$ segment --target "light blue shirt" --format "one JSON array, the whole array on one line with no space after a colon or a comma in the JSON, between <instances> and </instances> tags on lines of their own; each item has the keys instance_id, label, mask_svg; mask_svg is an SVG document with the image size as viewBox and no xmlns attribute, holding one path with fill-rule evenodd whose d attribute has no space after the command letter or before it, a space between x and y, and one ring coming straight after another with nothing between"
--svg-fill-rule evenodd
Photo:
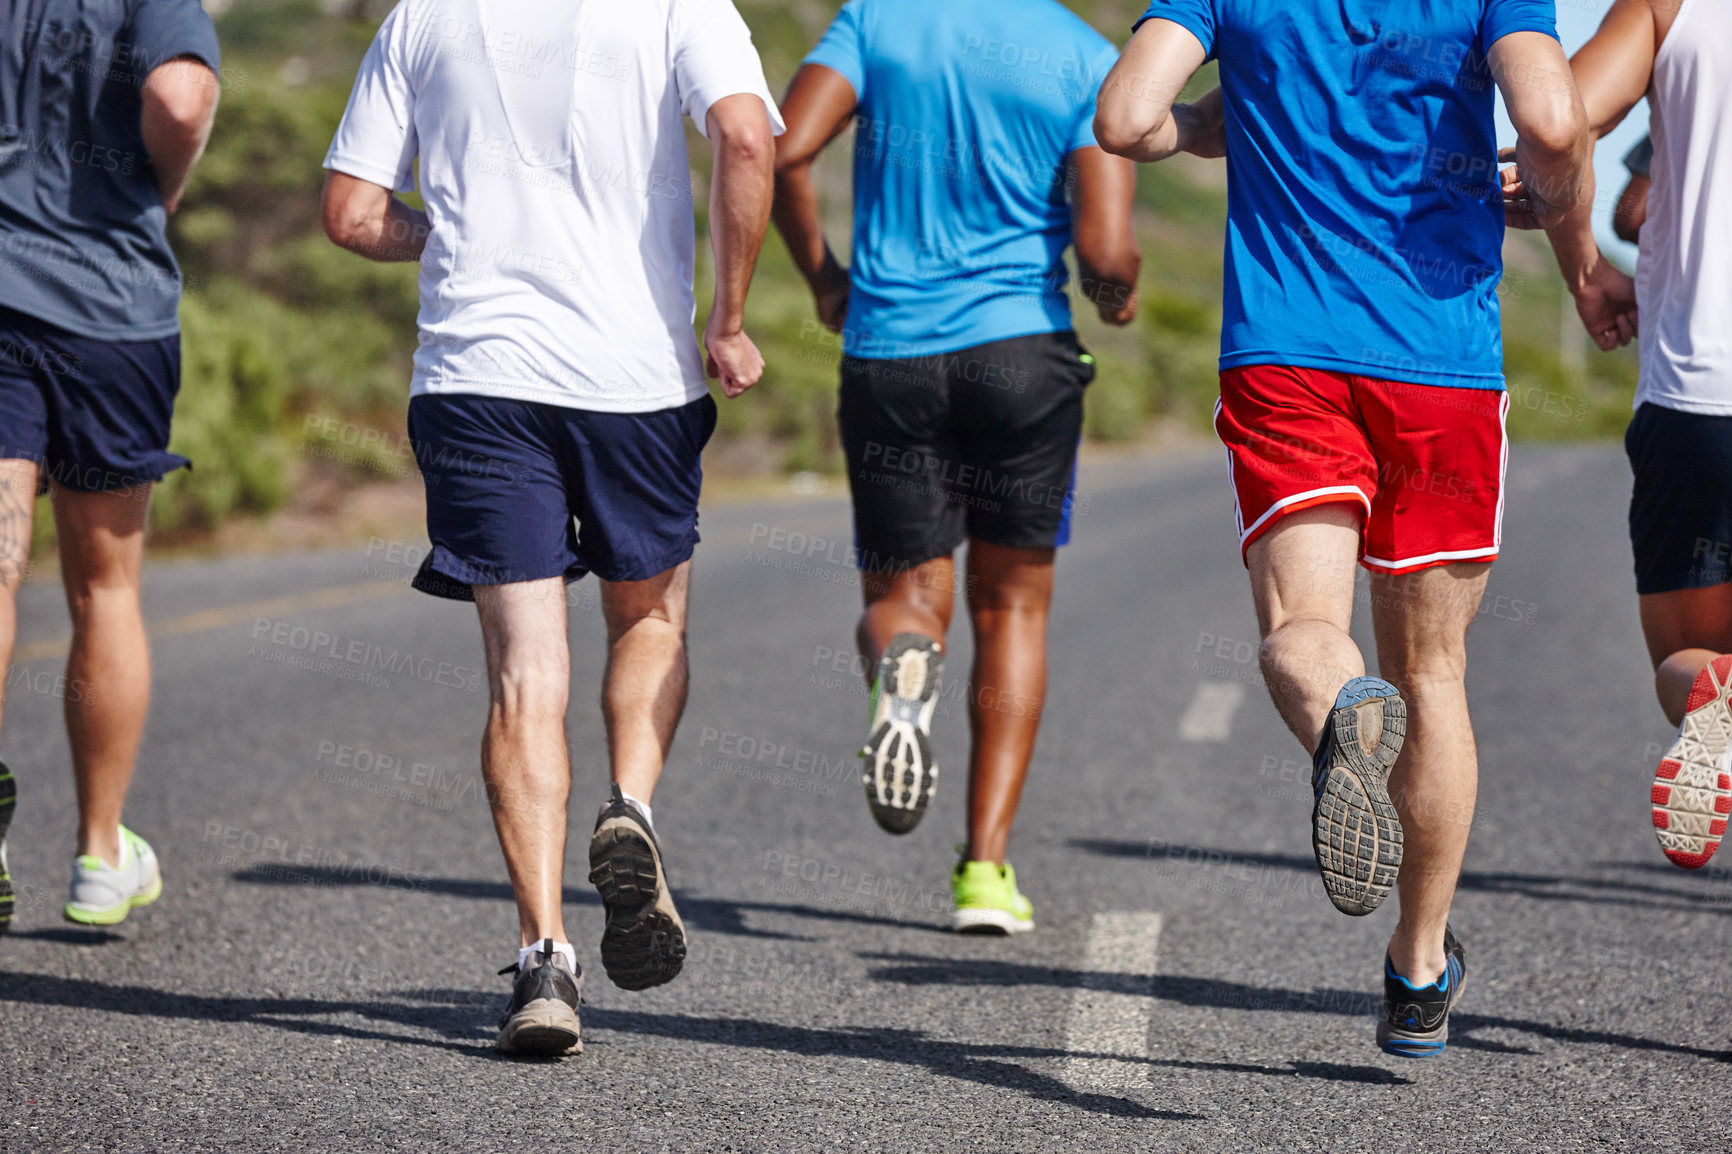
<instances>
[{"instance_id":1,"label":"light blue shirt","mask_svg":"<svg viewBox=\"0 0 1732 1154\"><path fill-rule=\"evenodd\" d=\"M1066 190L1067 154L1094 145L1095 92L1117 56L1112 44L1055 0L850 0L805 62L831 68L846 79L858 96L853 177L854 211L850 304L844 330L844 350L851 356L886 360L955 351L992 341L1071 328L1063 253L1071 241L1071 213Z\"/></svg>"}]
</instances>

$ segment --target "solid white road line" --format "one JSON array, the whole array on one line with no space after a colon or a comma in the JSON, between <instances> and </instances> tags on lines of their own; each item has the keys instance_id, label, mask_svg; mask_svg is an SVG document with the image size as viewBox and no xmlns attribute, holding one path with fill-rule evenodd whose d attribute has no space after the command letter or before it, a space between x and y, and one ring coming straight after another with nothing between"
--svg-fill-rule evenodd
<instances>
[{"instance_id":1,"label":"solid white road line","mask_svg":"<svg viewBox=\"0 0 1732 1154\"><path fill-rule=\"evenodd\" d=\"M1199 685L1195 695L1180 722L1178 734L1181 740L1196 742L1226 742L1230 737L1232 720L1245 696L1244 686L1237 682L1208 681Z\"/></svg>"},{"instance_id":2,"label":"solid white road line","mask_svg":"<svg viewBox=\"0 0 1732 1154\"><path fill-rule=\"evenodd\" d=\"M1114 911L1094 914L1083 961L1084 981L1074 994L1067 1027L1066 1049L1070 1054L1119 1055L1132 1061L1103 1057L1068 1057L1063 1060L1062 1080L1077 1090L1138 1086L1149 1082L1148 1065L1134 1060L1148 1057L1148 1035L1154 1007L1151 991L1163 918L1159 912Z\"/></svg>"}]
</instances>

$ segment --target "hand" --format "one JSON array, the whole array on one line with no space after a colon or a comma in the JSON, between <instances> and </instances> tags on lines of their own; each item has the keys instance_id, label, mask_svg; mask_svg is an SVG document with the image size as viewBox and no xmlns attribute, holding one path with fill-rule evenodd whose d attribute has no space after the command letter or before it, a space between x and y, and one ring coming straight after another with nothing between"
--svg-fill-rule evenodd
<instances>
[{"instance_id":1,"label":"hand","mask_svg":"<svg viewBox=\"0 0 1732 1154\"><path fill-rule=\"evenodd\" d=\"M829 331L840 333L845 322L850 294L850 278L847 270L831 259L827 259L825 264L810 284L813 294L819 321Z\"/></svg>"},{"instance_id":2,"label":"hand","mask_svg":"<svg viewBox=\"0 0 1732 1154\"><path fill-rule=\"evenodd\" d=\"M1225 156L1226 147L1224 123L1224 106L1218 88L1194 104L1178 104L1173 106L1171 113L1178 128L1181 150L1202 158L1219 158Z\"/></svg>"},{"instance_id":3,"label":"hand","mask_svg":"<svg viewBox=\"0 0 1732 1154\"><path fill-rule=\"evenodd\" d=\"M744 393L761 378L765 362L755 345L742 329L727 333L722 332L716 314L712 313L706 327L703 342L706 354L706 371L709 378L719 380L727 397L736 398Z\"/></svg>"},{"instance_id":4,"label":"hand","mask_svg":"<svg viewBox=\"0 0 1732 1154\"><path fill-rule=\"evenodd\" d=\"M1521 230L1537 230L1543 228L1535 205L1527 196L1525 187L1514 165L1501 169L1500 174L1506 219L1506 227Z\"/></svg>"},{"instance_id":5,"label":"hand","mask_svg":"<svg viewBox=\"0 0 1732 1154\"><path fill-rule=\"evenodd\" d=\"M1593 267L1582 285L1574 291L1577 310L1589 334L1601 350L1606 351L1628 344L1638 331L1638 319L1634 281L1602 257Z\"/></svg>"},{"instance_id":6,"label":"hand","mask_svg":"<svg viewBox=\"0 0 1732 1154\"><path fill-rule=\"evenodd\" d=\"M1122 327L1130 324L1136 319L1140 303L1134 288L1120 300L1102 299L1096 301L1098 315L1103 322L1116 327Z\"/></svg>"}]
</instances>

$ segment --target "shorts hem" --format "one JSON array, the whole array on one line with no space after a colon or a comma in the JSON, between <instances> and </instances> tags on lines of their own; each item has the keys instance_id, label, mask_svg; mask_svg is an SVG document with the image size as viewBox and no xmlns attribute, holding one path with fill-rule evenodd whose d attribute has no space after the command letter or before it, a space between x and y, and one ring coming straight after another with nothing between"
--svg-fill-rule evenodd
<instances>
[{"instance_id":1,"label":"shorts hem","mask_svg":"<svg viewBox=\"0 0 1732 1154\"><path fill-rule=\"evenodd\" d=\"M114 468L100 467L103 478L102 483L86 484L70 482L65 474L74 475L99 471L97 466L64 468L49 463L45 460L36 462L42 471L41 484L46 485L50 483L70 492L89 494L116 492L159 482L169 474L183 468L192 468L192 461L175 455L166 455L170 458L150 468L124 474Z\"/></svg>"},{"instance_id":2,"label":"shorts hem","mask_svg":"<svg viewBox=\"0 0 1732 1154\"><path fill-rule=\"evenodd\" d=\"M681 546L655 558L636 561L630 564L610 567L606 572L599 566L588 570L601 580L614 583L652 579L678 566L694 556L699 537L695 533Z\"/></svg>"},{"instance_id":3,"label":"shorts hem","mask_svg":"<svg viewBox=\"0 0 1732 1154\"><path fill-rule=\"evenodd\" d=\"M463 560L445 546L435 544L411 582L411 588L447 600L474 601L473 587L522 583L560 577L568 584L580 579L589 571L579 563L573 562L562 567L551 567L551 571L524 570L521 575L501 567Z\"/></svg>"},{"instance_id":4,"label":"shorts hem","mask_svg":"<svg viewBox=\"0 0 1732 1154\"><path fill-rule=\"evenodd\" d=\"M1244 561L1250 546L1288 515L1330 503L1352 503L1356 500L1363 508L1368 519L1371 513L1371 501L1357 485L1345 485L1312 490L1281 499L1273 504L1246 529L1241 531L1241 554Z\"/></svg>"},{"instance_id":5,"label":"shorts hem","mask_svg":"<svg viewBox=\"0 0 1732 1154\"><path fill-rule=\"evenodd\" d=\"M1487 548L1436 552L1415 557L1395 560L1386 560L1362 556L1359 563L1370 571L1389 576L1405 575L1426 569L1458 563L1491 563L1497 559L1500 547L1494 546Z\"/></svg>"}]
</instances>

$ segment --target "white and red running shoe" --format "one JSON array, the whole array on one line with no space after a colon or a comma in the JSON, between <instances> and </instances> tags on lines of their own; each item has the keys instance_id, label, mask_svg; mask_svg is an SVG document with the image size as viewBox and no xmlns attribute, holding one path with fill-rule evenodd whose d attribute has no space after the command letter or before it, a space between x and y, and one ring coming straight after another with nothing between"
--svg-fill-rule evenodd
<instances>
[{"instance_id":1,"label":"white and red running shoe","mask_svg":"<svg viewBox=\"0 0 1732 1154\"><path fill-rule=\"evenodd\" d=\"M1716 658L1698 674L1687 702L1687 710L1676 740L1659 764L1651 791L1652 819L1661 848L1674 864L1685 869L1698 869L1707 863L1717 850L1732 812L1732 773L1728 767L1728 754L1732 747L1732 653Z\"/></svg>"}]
</instances>

